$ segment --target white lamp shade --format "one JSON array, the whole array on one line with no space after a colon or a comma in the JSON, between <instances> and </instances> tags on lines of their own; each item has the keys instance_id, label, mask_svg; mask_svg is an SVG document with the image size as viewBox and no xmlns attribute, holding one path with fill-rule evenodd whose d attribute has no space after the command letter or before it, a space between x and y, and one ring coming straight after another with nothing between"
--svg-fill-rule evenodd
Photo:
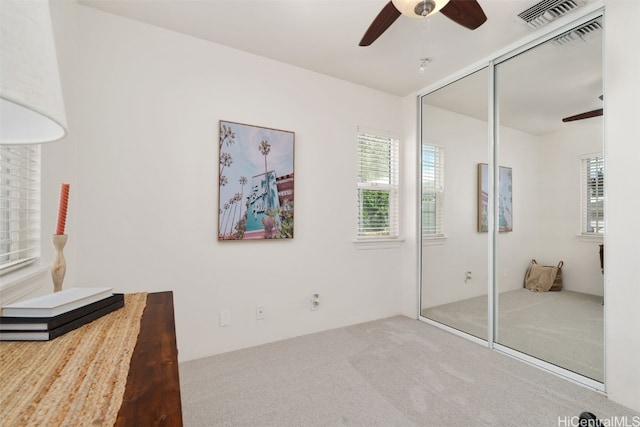
<instances>
[{"instance_id":1,"label":"white lamp shade","mask_svg":"<svg viewBox=\"0 0 640 427\"><path fill-rule=\"evenodd\" d=\"M415 18L421 18L424 17L415 13L415 8L418 4L423 3L424 0L392 0L394 7L404 15ZM435 4L434 9L428 14L431 15L437 12L449 2L449 0L432 0Z\"/></svg>"},{"instance_id":2,"label":"white lamp shade","mask_svg":"<svg viewBox=\"0 0 640 427\"><path fill-rule=\"evenodd\" d=\"M0 72L0 143L10 145L49 142L62 138L66 133L66 120L48 0L2 0L0 4L0 22L1 28L0 49L1 53Z\"/></svg>"}]
</instances>

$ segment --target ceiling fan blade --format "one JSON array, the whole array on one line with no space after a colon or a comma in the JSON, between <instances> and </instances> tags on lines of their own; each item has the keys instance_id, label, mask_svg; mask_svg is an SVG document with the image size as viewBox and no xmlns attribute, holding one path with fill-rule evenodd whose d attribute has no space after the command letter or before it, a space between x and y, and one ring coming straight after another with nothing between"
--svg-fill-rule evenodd
<instances>
[{"instance_id":1,"label":"ceiling fan blade","mask_svg":"<svg viewBox=\"0 0 640 427\"><path fill-rule=\"evenodd\" d=\"M568 117L562 119L563 122L567 122L585 119L591 118L604 115L603 114L603 109L601 108L602 109L598 109L583 113Z\"/></svg>"},{"instance_id":2,"label":"ceiling fan blade","mask_svg":"<svg viewBox=\"0 0 640 427\"><path fill-rule=\"evenodd\" d=\"M376 17L371 24L360 41L359 46L369 46L393 24L401 14L395 7L390 0Z\"/></svg>"},{"instance_id":3,"label":"ceiling fan blade","mask_svg":"<svg viewBox=\"0 0 640 427\"><path fill-rule=\"evenodd\" d=\"M482 8L476 0L451 0L439 11L444 15L455 22L471 30L474 30L483 24L487 19L487 18Z\"/></svg>"}]
</instances>

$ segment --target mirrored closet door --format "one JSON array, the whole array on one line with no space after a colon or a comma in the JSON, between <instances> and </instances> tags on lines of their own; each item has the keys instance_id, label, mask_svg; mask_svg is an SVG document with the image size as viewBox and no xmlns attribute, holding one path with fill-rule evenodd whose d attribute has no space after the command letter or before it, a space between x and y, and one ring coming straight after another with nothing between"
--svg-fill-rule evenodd
<instances>
[{"instance_id":1,"label":"mirrored closet door","mask_svg":"<svg viewBox=\"0 0 640 427\"><path fill-rule=\"evenodd\" d=\"M604 285L599 255L603 229L603 190L604 178L602 100L602 21L599 17L500 63L495 68L497 120L496 130L498 169L498 231L495 248L496 313L495 320L495 342L528 355L600 382L604 381L603 341ZM522 281L529 270L527 282Z\"/></svg>"},{"instance_id":2,"label":"mirrored closet door","mask_svg":"<svg viewBox=\"0 0 640 427\"><path fill-rule=\"evenodd\" d=\"M424 96L421 104L422 218L422 277L421 312L424 317L484 340L488 337L487 283L488 277L488 232L479 233L477 211L478 199L477 164L481 162L487 165L489 153L486 142L488 131L488 69L484 68ZM487 203L486 192L481 202Z\"/></svg>"},{"instance_id":3,"label":"mirrored closet door","mask_svg":"<svg viewBox=\"0 0 640 427\"><path fill-rule=\"evenodd\" d=\"M604 383L604 273L603 268L604 204L606 175L603 151L602 16L595 12L548 36L543 43L532 43L465 76L427 93L420 98L420 151L422 182L421 227L420 318L476 340L484 340L489 346L572 376L600 384Z\"/></svg>"}]
</instances>

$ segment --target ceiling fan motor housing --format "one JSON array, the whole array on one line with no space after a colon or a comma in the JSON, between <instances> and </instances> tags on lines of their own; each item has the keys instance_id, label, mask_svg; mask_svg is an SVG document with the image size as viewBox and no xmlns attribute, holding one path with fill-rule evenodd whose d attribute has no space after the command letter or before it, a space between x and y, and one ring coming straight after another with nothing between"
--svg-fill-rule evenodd
<instances>
[{"instance_id":1,"label":"ceiling fan motor housing","mask_svg":"<svg viewBox=\"0 0 640 427\"><path fill-rule=\"evenodd\" d=\"M415 6L414 10L415 14L419 16L424 17L428 15L434 10L436 5L434 1L432 0L423 0L425 1L421 1Z\"/></svg>"},{"instance_id":2,"label":"ceiling fan motor housing","mask_svg":"<svg viewBox=\"0 0 640 427\"><path fill-rule=\"evenodd\" d=\"M403 15L415 18L420 18L425 17L442 9L450 0L391 0L396 9Z\"/></svg>"}]
</instances>

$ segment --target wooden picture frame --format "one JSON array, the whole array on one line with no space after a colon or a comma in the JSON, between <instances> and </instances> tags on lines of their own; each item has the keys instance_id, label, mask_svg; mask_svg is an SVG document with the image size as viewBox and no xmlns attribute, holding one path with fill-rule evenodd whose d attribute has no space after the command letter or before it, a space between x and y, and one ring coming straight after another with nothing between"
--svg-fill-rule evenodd
<instances>
[{"instance_id":1,"label":"wooden picture frame","mask_svg":"<svg viewBox=\"0 0 640 427\"><path fill-rule=\"evenodd\" d=\"M289 239L293 238L294 199L294 152L295 136L294 132L220 120L219 125L219 149L218 240L246 240Z\"/></svg>"}]
</instances>

